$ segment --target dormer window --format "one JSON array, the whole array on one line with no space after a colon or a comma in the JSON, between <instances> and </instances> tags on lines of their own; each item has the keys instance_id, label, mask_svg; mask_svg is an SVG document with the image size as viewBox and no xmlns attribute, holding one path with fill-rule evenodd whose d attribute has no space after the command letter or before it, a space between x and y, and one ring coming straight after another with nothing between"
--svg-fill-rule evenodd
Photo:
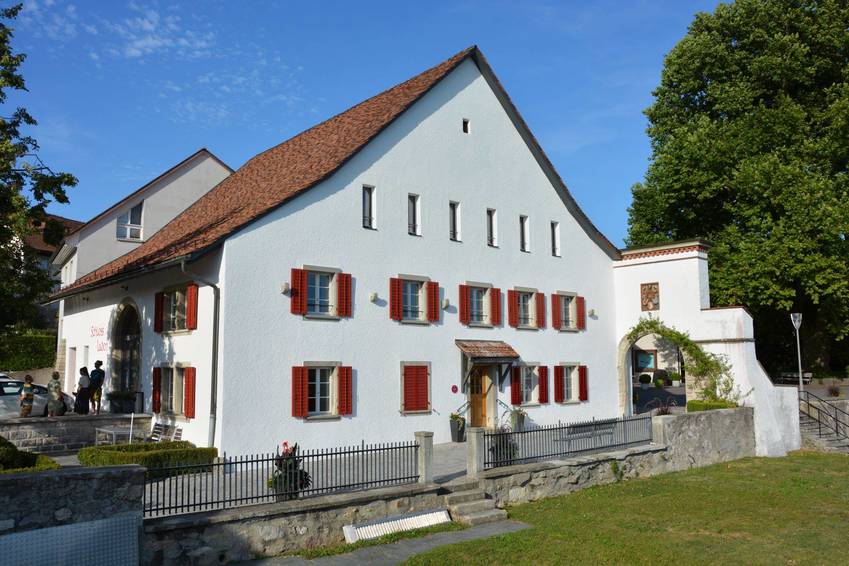
<instances>
[{"instance_id":1,"label":"dormer window","mask_svg":"<svg viewBox=\"0 0 849 566\"><path fill-rule=\"evenodd\" d=\"M120 215L117 220L117 231L116 235L118 239L123 240L142 241L142 222L143 202L140 202L128 211Z\"/></svg>"}]
</instances>

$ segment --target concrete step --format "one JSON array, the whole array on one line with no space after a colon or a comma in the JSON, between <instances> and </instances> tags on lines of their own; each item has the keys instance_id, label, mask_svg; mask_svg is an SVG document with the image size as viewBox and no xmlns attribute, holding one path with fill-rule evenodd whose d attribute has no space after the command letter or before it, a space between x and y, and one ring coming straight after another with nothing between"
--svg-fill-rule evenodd
<instances>
[{"instance_id":1,"label":"concrete step","mask_svg":"<svg viewBox=\"0 0 849 566\"><path fill-rule=\"evenodd\" d=\"M494 508L488 510L476 512L469 515L466 515L458 519L459 523L469 526L474 526L482 524L500 521L508 518L507 512L501 509Z\"/></svg>"},{"instance_id":2,"label":"concrete step","mask_svg":"<svg viewBox=\"0 0 849 566\"><path fill-rule=\"evenodd\" d=\"M495 501L488 499L479 499L474 501L470 501L454 505L449 505L448 507L452 517L459 518L465 517L480 512L490 510L495 508Z\"/></svg>"},{"instance_id":3,"label":"concrete step","mask_svg":"<svg viewBox=\"0 0 849 566\"><path fill-rule=\"evenodd\" d=\"M470 489L472 490L460 491L455 491L445 496L446 505L450 506L478 500L485 499L486 495L481 489Z\"/></svg>"},{"instance_id":4,"label":"concrete step","mask_svg":"<svg viewBox=\"0 0 849 566\"><path fill-rule=\"evenodd\" d=\"M460 478L454 479L441 485L442 489L452 493L477 489L479 488L479 484L478 480L472 480L465 478Z\"/></svg>"}]
</instances>

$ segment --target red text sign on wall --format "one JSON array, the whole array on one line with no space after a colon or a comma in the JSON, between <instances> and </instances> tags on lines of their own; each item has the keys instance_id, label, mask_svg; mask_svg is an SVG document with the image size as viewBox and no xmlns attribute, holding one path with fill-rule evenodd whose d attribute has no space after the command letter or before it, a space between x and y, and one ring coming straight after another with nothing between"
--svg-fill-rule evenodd
<instances>
[{"instance_id":1,"label":"red text sign on wall","mask_svg":"<svg viewBox=\"0 0 849 566\"><path fill-rule=\"evenodd\" d=\"M108 350L108 345L106 341L101 339L101 338L105 337L105 327L100 327L92 325L90 328L90 336L96 339L96 351L100 352L104 352Z\"/></svg>"}]
</instances>

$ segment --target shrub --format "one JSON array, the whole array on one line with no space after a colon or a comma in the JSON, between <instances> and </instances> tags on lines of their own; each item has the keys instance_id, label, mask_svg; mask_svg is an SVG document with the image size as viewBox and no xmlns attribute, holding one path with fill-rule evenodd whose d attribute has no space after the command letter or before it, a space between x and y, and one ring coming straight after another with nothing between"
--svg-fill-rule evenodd
<instances>
[{"instance_id":1,"label":"shrub","mask_svg":"<svg viewBox=\"0 0 849 566\"><path fill-rule=\"evenodd\" d=\"M161 468L182 465L196 465L211 464L217 456L217 448L198 448L188 441L176 441L172 442L144 443L92 446L81 449L78 454L80 464L90 467L137 464L148 468L147 477L158 477L162 474L156 472L156 468ZM191 471L202 471L202 469L194 469Z\"/></svg>"},{"instance_id":2,"label":"shrub","mask_svg":"<svg viewBox=\"0 0 849 566\"><path fill-rule=\"evenodd\" d=\"M665 385L665 380L661 378L659 378L654 380L654 384L657 389L663 389Z\"/></svg>"},{"instance_id":3,"label":"shrub","mask_svg":"<svg viewBox=\"0 0 849 566\"><path fill-rule=\"evenodd\" d=\"M718 409L733 408L737 407L737 404L730 401L721 400L717 401L701 400L691 400L687 402L687 411L690 412L706 411Z\"/></svg>"},{"instance_id":4,"label":"shrub","mask_svg":"<svg viewBox=\"0 0 849 566\"><path fill-rule=\"evenodd\" d=\"M650 374L645 373L640 375L638 379L640 384L648 384L652 382L652 378Z\"/></svg>"},{"instance_id":5,"label":"shrub","mask_svg":"<svg viewBox=\"0 0 849 566\"><path fill-rule=\"evenodd\" d=\"M670 371L669 376L670 381L681 381L681 376L679 373L675 372L671 372Z\"/></svg>"},{"instance_id":6,"label":"shrub","mask_svg":"<svg viewBox=\"0 0 849 566\"><path fill-rule=\"evenodd\" d=\"M49 367L54 364L56 353L56 335L49 333L5 333L0 336L0 369L11 371L18 371Z\"/></svg>"},{"instance_id":7,"label":"shrub","mask_svg":"<svg viewBox=\"0 0 849 566\"><path fill-rule=\"evenodd\" d=\"M59 464L47 456L35 454L18 450L14 445L4 438L0 437L0 473L6 474L11 473L41 471L60 468Z\"/></svg>"}]
</instances>

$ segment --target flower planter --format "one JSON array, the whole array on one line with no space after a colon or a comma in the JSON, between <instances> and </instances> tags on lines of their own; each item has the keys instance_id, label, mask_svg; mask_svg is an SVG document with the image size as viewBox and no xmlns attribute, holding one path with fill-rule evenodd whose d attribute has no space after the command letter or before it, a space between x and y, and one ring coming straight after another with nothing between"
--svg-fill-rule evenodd
<instances>
[{"instance_id":1,"label":"flower planter","mask_svg":"<svg viewBox=\"0 0 849 566\"><path fill-rule=\"evenodd\" d=\"M465 419L451 419L450 424L451 436L452 442L465 442Z\"/></svg>"},{"instance_id":2,"label":"flower planter","mask_svg":"<svg viewBox=\"0 0 849 566\"><path fill-rule=\"evenodd\" d=\"M679 380L674 380L671 382L673 387L679 387L681 383Z\"/></svg>"}]
</instances>

